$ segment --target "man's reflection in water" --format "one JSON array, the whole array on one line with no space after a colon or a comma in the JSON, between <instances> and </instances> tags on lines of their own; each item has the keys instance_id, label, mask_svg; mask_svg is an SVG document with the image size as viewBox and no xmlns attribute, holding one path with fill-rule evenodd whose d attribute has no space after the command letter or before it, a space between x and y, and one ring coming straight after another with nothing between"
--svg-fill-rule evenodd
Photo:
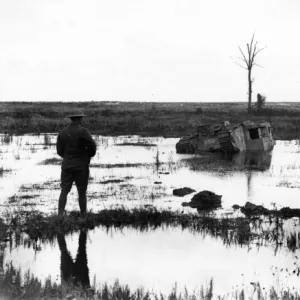
<instances>
[{"instance_id":1,"label":"man's reflection in water","mask_svg":"<svg viewBox=\"0 0 300 300\"><path fill-rule=\"evenodd\" d=\"M90 286L89 275L89 271L87 263L86 247L87 235L86 231L80 231L78 250L75 262L73 260L67 248L65 237L63 234L58 235L57 239L61 253L61 277L62 283L64 282L73 283L74 285L81 286L84 288L89 288Z\"/></svg>"}]
</instances>

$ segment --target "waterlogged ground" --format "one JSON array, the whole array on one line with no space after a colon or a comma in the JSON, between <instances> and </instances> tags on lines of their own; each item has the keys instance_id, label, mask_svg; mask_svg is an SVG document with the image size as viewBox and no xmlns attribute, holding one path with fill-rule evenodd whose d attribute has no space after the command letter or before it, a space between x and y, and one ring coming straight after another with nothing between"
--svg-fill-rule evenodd
<instances>
[{"instance_id":1,"label":"waterlogged ground","mask_svg":"<svg viewBox=\"0 0 300 300\"><path fill-rule=\"evenodd\" d=\"M6 248L4 264L8 264L12 261L15 268L21 268L23 274L30 270L34 275L43 280L49 277L55 282L59 283L66 273L76 276L74 269L78 264L87 275L91 284L96 280L97 284L113 284L117 277L122 284L127 284L132 288L143 286L151 290L169 293L177 282L178 291L186 287L190 292L197 290L202 285L206 285L212 277L215 285L214 293L223 295L232 291L245 289L251 294L254 286L258 281L267 292L271 286L275 286L277 292L284 288L290 287L291 290L299 288L299 250L289 251L284 247L277 249L273 245L244 247L225 245L220 239L175 229L166 229L158 228L152 231L140 232L134 229L125 228L121 231L101 227L88 232L86 243L80 245L79 238L83 233L70 235L63 237L66 247L61 246L62 242L58 238L52 242L42 243L29 247L27 242L17 246L13 243L11 249ZM87 264L78 254L79 247L86 249Z\"/></svg>"},{"instance_id":2,"label":"waterlogged ground","mask_svg":"<svg viewBox=\"0 0 300 300\"><path fill-rule=\"evenodd\" d=\"M277 141L275 148L271 153L254 154L241 154L228 159L207 154L201 156L176 154L175 146L177 139L127 137L103 137L96 137L98 148L97 154L91 161L91 176L88 191L88 209L97 211L103 208L122 206L131 207L145 205L151 205L175 210L182 209L181 202L190 200L191 195L179 198L172 195L173 189L187 186L197 191L210 190L222 196L222 212L230 211L233 204L243 205L248 201L257 204L262 204L268 208L272 208L274 202L278 209L287 206L294 208L300 207L299 193L300 183L299 175L300 171L300 144L295 141ZM0 178L1 204L4 208L0 211L19 209L20 205L48 212L56 211L60 185L60 160L56 153L55 144L56 136L46 137L46 145L44 135L36 136L15 136L10 143L3 143L3 137L0 146L0 166L4 171ZM77 194L75 185L68 198L67 210L77 209ZM141 146L134 146L137 142Z\"/></svg>"},{"instance_id":3,"label":"waterlogged ground","mask_svg":"<svg viewBox=\"0 0 300 300\"><path fill-rule=\"evenodd\" d=\"M4 265L11 262L25 274L28 270L41 279L45 279L50 275L52 280L60 282L66 271L61 266L69 266L74 269L73 263L80 267L92 283L95 277L97 284L112 283L117 279L133 288L141 286L157 291L170 292L176 281L180 289L185 286L192 292L213 278L216 292L223 294L239 289L245 288L252 292L258 280L265 289L273 286L279 289L284 287L299 288L300 263L299 242L296 238L295 248L288 247L285 240L279 246L273 242L255 243L246 246L224 243L224 240L202 233L195 233L175 228L159 228L149 231L140 231L128 228L121 230L100 228L88 232L85 240L84 233L62 236L51 242L29 243L25 236L21 237L21 242L8 244L4 253ZM224 216L236 214L232 208L234 204L243 205L248 201L257 204L261 204L268 208L283 207L300 208L300 145L297 141L285 142L278 140L272 153L254 154L240 154L229 158L212 155L181 155L175 153L175 145L178 139L127 137L108 137L96 136L98 152L91 162L91 176L88 191L88 209L98 211L104 208L153 206L162 209L179 210L183 212L198 213L195 209L180 206L183 201L188 202L193 194L180 198L172 195L173 188L190 187L197 191L210 190L222 196L222 208L215 213ZM39 210L47 213L56 212L59 193L60 162L55 149L56 135L38 136L25 135L6 139L0 136L0 167L2 171L0 177L0 204L2 217L20 210ZM291 220L284 223L283 230L287 235L299 232L299 220ZM67 210L78 209L76 189L74 185L68 199ZM88 261L82 259L85 254ZM76 254L80 247L80 255Z\"/></svg>"}]
</instances>

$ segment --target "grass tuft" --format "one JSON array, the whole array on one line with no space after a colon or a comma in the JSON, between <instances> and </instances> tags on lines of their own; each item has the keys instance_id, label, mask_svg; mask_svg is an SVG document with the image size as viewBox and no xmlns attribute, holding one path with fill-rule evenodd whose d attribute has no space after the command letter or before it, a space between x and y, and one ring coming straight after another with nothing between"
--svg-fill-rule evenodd
<instances>
[{"instance_id":1,"label":"grass tuft","mask_svg":"<svg viewBox=\"0 0 300 300\"><path fill-rule=\"evenodd\" d=\"M268 291L262 288L259 283L253 283L254 286L253 291L247 292L244 289L240 290L236 288L230 293L226 292L222 295L215 295L214 290L214 283L212 278L207 285L201 285L193 292L188 292L186 288L183 292L178 292L176 283L172 290L167 294L163 294L159 292L151 292L142 287L136 289L132 289L127 285L123 285L117 280L111 285L105 283L97 288L95 281L93 286L85 288L70 282L53 283L49 277L43 282L37 278L29 271L22 277L20 269L15 269L11 263L7 265L3 274L0 278L0 295L1 299L65 299L100 300L200 300L223 299L230 299L241 300L245 299L272 300L287 300L291 299L295 300L299 300L300 296L296 289L292 291L287 288L282 288L277 292L279 287L273 287Z\"/></svg>"},{"instance_id":2,"label":"grass tuft","mask_svg":"<svg viewBox=\"0 0 300 300\"><path fill-rule=\"evenodd\" d=\"M164 210L158 210L152 206L144 208L137 208L130 210L122 208L114 209L105 209L96 213L89 212L83 215L75 211L62 215L53 214L46 215L38 211L33 210L29 212L23 211L7 218L7 225L9 225L11 232L17 231L27 233L30 239L53 239L60 233L66 234L81 230L93 229L97 226L105 226L107 229L112 227L121 229L127 227L131 227L141 231L154 230L159 227L165 228L172 227L178 227L184 230L188 230L194 233L202 233L222 240L224 244L229 245L233 244L237 245L250 246L251 243L255 243L258 247L268 243L280 246L286 238L282 229L283 223L277 219L276 226L269 226L269 229L263 229L263 219L256 217L250 218L216 218L215 216L207 214L196 215ZM292 248L294 243L289 243L290 244ZM271 219L270 224L273 224Z\"/></svg>"},{"instance_id":3,"label":"grass tuft","mask_svg":"<svg viewBox=\"0 0 300 300\"><path fill-rule=\"evenodd\" d=\"M2 166L0 166L0 177L4 176L5 173L8 173L12 171L11 169L7 169Z\"/></svg>"}]
</instances>

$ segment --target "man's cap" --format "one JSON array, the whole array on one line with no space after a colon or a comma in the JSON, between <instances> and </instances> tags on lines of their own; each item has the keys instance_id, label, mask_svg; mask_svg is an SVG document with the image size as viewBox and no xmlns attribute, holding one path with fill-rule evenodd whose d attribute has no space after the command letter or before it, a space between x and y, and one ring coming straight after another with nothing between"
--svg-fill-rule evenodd
<instances>
[{"instance_id":1,"label":"man's cap","mask_svg":"<svg viewBox=\"0 0 300 300\"><path fill-rule=\"evenodd\" d=\"M66 117L70 118L81 117L86 117L86 116L83 112L82 110L73 110L71 114Z\"/></svg>"}]
</instances>

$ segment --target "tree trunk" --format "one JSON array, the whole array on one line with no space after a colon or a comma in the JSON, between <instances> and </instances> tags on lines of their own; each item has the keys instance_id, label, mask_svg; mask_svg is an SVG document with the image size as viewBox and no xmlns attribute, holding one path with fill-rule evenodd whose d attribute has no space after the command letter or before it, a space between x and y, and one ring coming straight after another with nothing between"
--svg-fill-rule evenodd
<instances>
[{"instance_id":1,"label":"tree trunk","mask_svg":"<svg viewBox=\"0 0 300 300\"><path fill-rule=\"evenodd\" d=\"M251 73L251 69L248 69L248 113L251 113L252 107L251 108L252 94L252 84Z\"/></svg>"}]
</instances>

